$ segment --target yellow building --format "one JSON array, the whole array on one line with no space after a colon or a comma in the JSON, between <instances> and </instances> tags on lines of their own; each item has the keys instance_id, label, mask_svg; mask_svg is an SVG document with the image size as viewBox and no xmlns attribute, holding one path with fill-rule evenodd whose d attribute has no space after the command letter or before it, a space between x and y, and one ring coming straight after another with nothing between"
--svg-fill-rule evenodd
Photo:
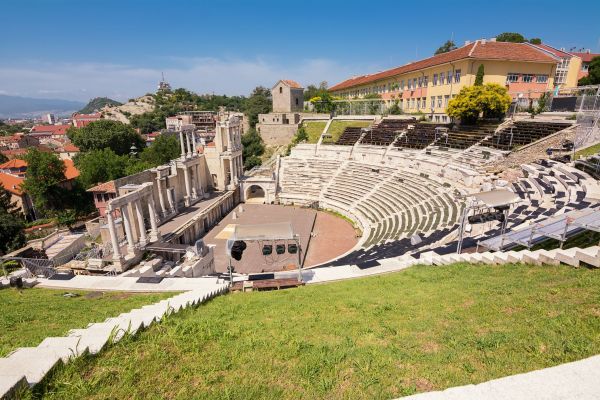
<instances>
[{"instance_id":1,"label":"yellow building","mask_svg":"<svg viewBox=\"0 0 600 400\"><path fill-rule=\"evenodd\" d=\"M370 94L378 94L389 105L396 101L405 114L421 112L430 116L432 120L443 122L450 120L445 113L448 103L463 87L473 85L480 65L484 65L484 83L496 83L506 86L513 99L535 99L545 90L554 88L557 71L561 71L559 86L577 86L577 75L581 60L571 54L567 62L551 48L545 48L527 43L509 43L483 39L468 43L455 50L388 70L372 74L350 78L329 88L333 95L346 99L359 99Z\"/></svg>"}]
</instances>

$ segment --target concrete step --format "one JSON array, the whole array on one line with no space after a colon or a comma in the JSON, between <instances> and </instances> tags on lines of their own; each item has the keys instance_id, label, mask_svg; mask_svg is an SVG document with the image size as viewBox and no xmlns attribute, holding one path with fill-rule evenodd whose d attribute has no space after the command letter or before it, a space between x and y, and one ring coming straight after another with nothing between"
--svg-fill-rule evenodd
<instances>
[{"instance_id":1,"label":"concrete step","mask_svg":"<svg viewBox=\"0 0 600 400\"><path fill-rule=\"evenodd\" d=\"M58 354L56 350L52 348L45 348L31 347L29 348L18 348L7 357L0 359L0 380L4 380L4 376L9 377L19 375L24 376L31 387L40 382L47 373L58 364L62 363L61 354Z\"/></svg>"},{"instance_id":2,"label":"concrete step","mask_svg":"<svg viewBox=\"0 0 600 400\"><path fill-rule=\"evenodd\" d=\"M496 264L496 262L494 254L489 252L484 252L486 253L480 253L481 255L481 262L485 264L490 265Z\"/></svg>"},{"instance_id":3,"label":"concrete step","mask_svg":"<svg viewBox=\"0 0 600 400\"><path fill-rule=\"evenodd\" d=\"M600 267L600 246L594 246L584 249L576 249L575 255L579 260L595 267Z\"/></svg>"},{"instance_id":4,"label":"concrete step","mask_svg":"<svg viewBox=\"0 0 600 400\"><path fill-rule=\"evenodd\" d=\"M572 248L570 249L562 250L558 250L556 253L556 259L562 263L576 267L579 267L579 260L576 256L576 254L579 249L577 248Z\"/></svg>"},{"instance_id":5,"label":"concrete step","mask_svg":"<svg viewBox=\"0 0 600 400\"><path fill-rule=\"evenodd\" d=\"M0 399L6 399L17 398L17 394L24 390L28 389L28 383L24 375L15 374L11 375L0 375Z\"/></svg>"},{"instance_id":6,"label":"concrete step","mask_svg":"<svg viewBox=\"0 0 600 400\"><path fill-rule=\"evenodd\" d=\"M49 337L44 339L38 346L40 348L50 348L56 350L59 355L60 355L63 362L67 362L71 358L76 357L77 355L85 353L88 350L80 345L80 341L78 337L71 337L68 336L64 337Z\"/></svg>"}]
</instances>

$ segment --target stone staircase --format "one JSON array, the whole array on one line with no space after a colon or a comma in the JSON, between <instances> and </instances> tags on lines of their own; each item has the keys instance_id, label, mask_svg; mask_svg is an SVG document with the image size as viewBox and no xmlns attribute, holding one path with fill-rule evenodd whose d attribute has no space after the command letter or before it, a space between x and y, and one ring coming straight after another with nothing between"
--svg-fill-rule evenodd
<instances>
[{"instance_id":1,"label":"stone staircase","mask_svg":"<svg viewBox=\"0 0 600 400\"><path fill-rule=\"evenodd\" d=\"M212 288L197 289L182 293L154 304L135 309L100 323L91 323L87 328L71 330L66 337L48 337L36 347L19 348L15 350L5 358L0 358L0 399L18 397L20 392L39 383L52 369L72 359L87 353L96 354L108 345L116 342L128 334L135 334L138 330L146 328L170 314L185 308L198 305L228 290L228 283L215 284Z\"/></svg>"}]
</instances>

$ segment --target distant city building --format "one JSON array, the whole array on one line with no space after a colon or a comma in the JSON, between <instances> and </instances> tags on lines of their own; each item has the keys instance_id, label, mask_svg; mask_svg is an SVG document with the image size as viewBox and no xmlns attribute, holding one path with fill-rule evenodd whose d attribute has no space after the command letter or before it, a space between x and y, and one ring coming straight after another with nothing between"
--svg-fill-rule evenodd
<instances>
[{"instance_id":1,"label":"distant city building","mask_svg":"<svg viewBox=\"0 0 600 400\"><path fill-rule=\"evenodd\" d=\"M72 125L34 125L29 134L29 135L38 139L40 143L44 144L50 139L65 139L67 131Z\"/></svg>"},{"instance_id":2,"label":"distant city building","mask_svg":"<svg viewBox=\"0 0 600 400\"><path fill-rule=\"evenodd\" d=\"M157 90L159 92L169 92L172 90L171 86L167 81L166 83L164 76L164 72L162 75L162 78L158 85Z\"/></svg>"},{"instance_id":3,"label":"distant city building","mask_svg":"<svg viewBox=\"0 0 600 400\"><path fill-rule=\"evenodd\" d=\"M44 119L46 123L51 124L51 125L56 123L56 118L54 114L48 113L49 114L45 114Z\"/></svg>"}]
</instances>

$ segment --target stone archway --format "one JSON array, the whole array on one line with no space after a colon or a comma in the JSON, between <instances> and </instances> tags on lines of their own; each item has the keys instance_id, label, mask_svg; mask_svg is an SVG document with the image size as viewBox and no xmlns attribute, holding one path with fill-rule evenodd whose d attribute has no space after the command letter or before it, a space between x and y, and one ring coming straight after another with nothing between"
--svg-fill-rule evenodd
<instances>
[{"instance_id":1,"label":"stone archway","mask_svg":"<svg viewBox=\"0 0 600 400\"><path fill-rule=\"evenodd\" d=\"M265 189L260 185L254 184L249 186L246 190L245 201L247 203L261 204L265 203L266 193Z\"/></svg>"}]
</instances>

